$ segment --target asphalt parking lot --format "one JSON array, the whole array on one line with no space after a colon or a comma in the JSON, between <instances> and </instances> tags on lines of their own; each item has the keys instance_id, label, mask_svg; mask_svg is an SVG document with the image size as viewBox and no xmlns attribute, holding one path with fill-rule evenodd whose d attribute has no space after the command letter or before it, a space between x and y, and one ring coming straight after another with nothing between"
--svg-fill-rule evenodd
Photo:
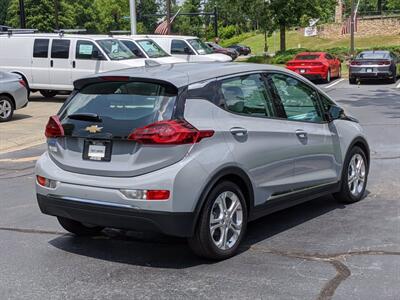
<instances>
[{"instance_id":1,"label":"asphalt parking lot","mask_svg":"<svg viewBox=\"0 0 400 300\"><path fill-rule=\"evenodd\" d=\"M3 146L0 156L0 189L1 193L0 226L0 289L3 299L158 299L162 298L175 299L201 298L214 299L228 298L239 299L399 299L400 291L400 138L400 81L396 84L365 83L359 86L351 86L344 80L320 86L362 123L369 137L372 158L367 197L359 203L348 205L338 204L332 197L324 197L274 214L251 223L240 254L226 261L214 262L199 259L193 255L184 240L147 233L107 230L104 235L91 238L78 238L64 232L55 219L41 214L35 200L33 169L35 161L45 148L42 142L43 128L48 115L55 114L64 98L44 99L34 96L28 108L16 112L16 120L0 126L0 141L19 139L16 145ZM31 141L24 138L28 130L36 138ZM21 149L24 145L33 146L23 150L8 152L13 149Z\"/></svg>"}]
</instances>

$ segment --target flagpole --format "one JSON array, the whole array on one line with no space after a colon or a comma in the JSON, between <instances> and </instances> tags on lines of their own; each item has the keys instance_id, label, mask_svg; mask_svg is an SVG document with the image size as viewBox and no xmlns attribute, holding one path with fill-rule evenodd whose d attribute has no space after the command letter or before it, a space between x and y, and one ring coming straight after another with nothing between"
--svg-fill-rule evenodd
<instances>
[{"instance_id":1,"label":"flagpole","mask_svg":"<svg viewBox=\"0 0 400 300\"><path fill-rule=\"evenodd\" d=\"M351 56L354 56L355 48L355 36L354 38L355 30L354 21L355 13L355 9L354 0L351 0L351 13L350 30L350 34L351 38L350 45L350 52Z\"/></svg>"},{"instance_id":2,"label":"flagpole","mask_svg":"<svg viewBox=\"0 0 400 300\"><path fill-rule=\"evenodd\" d=\"M132 35L136 35L137 34L137 30L136 13L136 7L135 0L131 0L129 1L130 7L130 13L131 29L131 33Z\"/></svg>"}]
</instances>

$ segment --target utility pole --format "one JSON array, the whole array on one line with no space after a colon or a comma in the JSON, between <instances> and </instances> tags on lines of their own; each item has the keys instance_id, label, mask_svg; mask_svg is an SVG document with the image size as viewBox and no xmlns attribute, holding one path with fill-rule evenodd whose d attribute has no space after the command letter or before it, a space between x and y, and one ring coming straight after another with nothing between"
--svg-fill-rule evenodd
<instances>
[{"instance_id":1,"label":"utility pole","mask_svg":"<svg viewBox=\"0 0 400 300\"><path fill-rule=\"evenodd\" d=\"M171 14L171 0L167 0L166 6L167 10L166 21L167 19L167 34L168 36L171 32L171 18L170 20Z\"/></svg>"},{"instance_id":2,"label":"utility pole","mask_svg":"<svg viewBox=\"0 0 400 300\"><path fill-rule=\"evenodd\" d=\"M130 2L130 13L131 29L131 33L132 35L136 35L137 33L137 29L136 12L136 5L135 0L129 0Z\"/></svg>"},{"instance_id":3,"label":"utility pole","mask_svg":"<svg viewBox=\"0 0 400 300\"><path fill-rule=\"evenodd\" d=\"M355 52L355 5L354 0L351 0L351 12L350 31L350 49L350 53L352 57L354 56Z\"/></svg>"},{"instance_id":4,"label":"utility pole","mask_svg":"<svg viewBox=\"0 0 400 300\"><path fill-rule=\"evenodd\" d=\"M20 20L20 27L22 28L26 28L26 22L25 11L25 7L24 0L19 0L19 4Z\"/></svg>"}]
</instances>

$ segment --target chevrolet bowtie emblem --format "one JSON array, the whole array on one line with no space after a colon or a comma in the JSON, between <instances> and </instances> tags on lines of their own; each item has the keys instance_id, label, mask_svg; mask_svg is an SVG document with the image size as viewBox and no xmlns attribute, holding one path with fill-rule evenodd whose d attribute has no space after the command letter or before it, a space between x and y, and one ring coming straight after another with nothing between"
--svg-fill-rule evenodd
<instances>
[{"instance_id":1,"label":"chevrolet bowtie emblem","mask_svg":"<svg viewBox=\"0 0 400 300\"><path fill-rule=\"evenodd\" d=\"M104 128L103 127L99 127L96 125L92 125L88 127L87 126L85 130L91 133L95 133L102 132L100 131Z\"/></svg>"}]
</instances>

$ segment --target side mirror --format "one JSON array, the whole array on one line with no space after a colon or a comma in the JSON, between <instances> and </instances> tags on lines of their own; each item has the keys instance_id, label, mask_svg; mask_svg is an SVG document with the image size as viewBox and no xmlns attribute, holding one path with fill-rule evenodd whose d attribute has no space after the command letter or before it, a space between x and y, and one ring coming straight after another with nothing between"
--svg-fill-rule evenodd
<instances>
[{"instance_id":1,"label":"side mirror","mask_svg":"<svg viewBox=\"0 0 400 300\"><path fill-rule=\"evenodd\" d=\"M333 105L331 107L330 105L329 111L325 114L327 114L328 121L330 122L334 120L340 119L344 114L344 110L341 107Z\"/></svg>"},{"instance_id":2,"label":"side mirror","mask_svg":"<svg viewBox=\"0 0 400 300\"><path fill-rule=\"evenodd\" d=\"M100 60L104 60L104 57L102 53L101 53L97 50L93 50L92 54L92 58L95 59Z\"/></svg>"},{"instance_id":3,"label":"side mirror","mask_svg":"<svg viewBox=\"0 0 400 300\"><path fill-rule=\"evenodd\" d=\"M185 47L184 49L184 53L190 55L192 54L192 52L190 48L189 47Z\"/></svg>"}]
</instances>

